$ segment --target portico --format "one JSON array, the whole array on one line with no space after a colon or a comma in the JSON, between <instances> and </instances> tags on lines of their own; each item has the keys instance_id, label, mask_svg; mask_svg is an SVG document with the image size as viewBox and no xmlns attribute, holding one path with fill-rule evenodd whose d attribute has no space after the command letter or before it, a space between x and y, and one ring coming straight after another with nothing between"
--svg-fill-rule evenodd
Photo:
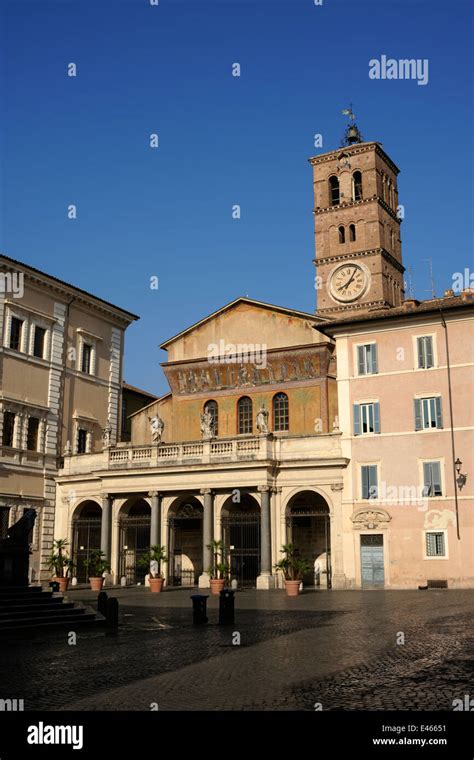
<instances>
[{"instance_id":1,"label":"portico","mask_svg":"<svg viewBox=\"0 0 474 760\"><path fill-rule=\"evenodd\" d=\"M321 436L278 439L270 434L216 442L186 443L173 446L173 457L162 447L117 447L105 450L103 454L67 457L58 482L57 536L69 537L80 582L86 582L84 562L89 552L100 547L110 562L112 581L118 584L123 576L129 584L143 582L137 563L140 555L149 545L165 545L168 560L163 568L167 585L209 587L210 545L214 539L223 541L232 577L241 585L264 590L281 584L273 569L280 556L281 546L291 538L291 526L288 522L288 505L295 504L295 494L318 491L319 503L326 505L329 525L338 509L338 492L330 488L343 479L341 473L346 464L340 453L338 432ZM196 456L196 447L201 448L201 456Z\"/></svg>"}]
</instances>

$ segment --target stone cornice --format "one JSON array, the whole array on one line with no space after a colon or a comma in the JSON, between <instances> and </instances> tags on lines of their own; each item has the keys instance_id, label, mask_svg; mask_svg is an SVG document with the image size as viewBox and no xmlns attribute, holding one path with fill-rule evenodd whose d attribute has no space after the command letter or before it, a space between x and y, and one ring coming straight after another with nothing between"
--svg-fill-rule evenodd
<instances>
[{"instance_id":1,"label":"stone cornice","mask_svg":"<svg viewBox=\"0 0 474 760\"><path fill-rule=\"evenodd\" d=\"M379 196L375 194L375 195L356 201L352 200L332 206L324 207L318 207L313 210L313 214L316 216L326 213L334 213L341 209L354 208L369 204L375 202L379 204L389 215L389 216L400 225L402 221L388 204Z\"/></svg>"},{"instance_id":2,"label":"stone cornice","mask_svg":"<svg viewBox=\"0 0 474 760\"><path fill-rule=\"evenodd\" d=\"M385 152L379 142L368 142L364 143L360 143L350 146L344 146L327 153L312 157L308 159L309 163L314 166L332 161L342 153L352 156L374 151L380 156L396 175L398 175L400 171L396 165Z\"/></svg>"},{"instance_id":3,"label":"stone cornice","mask_svg":"<svg viewBox=\"0 0 474 760\"><path fill-rule=\"evenodd\" d=\"M373 256L380 255L390 263L395 268L402 273L406 270L401 263L396 259L384 248L379 248L360 251L313 259L313 262L316 267L320 266L324 264L329 264L347 261L354 259Z\"/></svg>"}]
</instances>

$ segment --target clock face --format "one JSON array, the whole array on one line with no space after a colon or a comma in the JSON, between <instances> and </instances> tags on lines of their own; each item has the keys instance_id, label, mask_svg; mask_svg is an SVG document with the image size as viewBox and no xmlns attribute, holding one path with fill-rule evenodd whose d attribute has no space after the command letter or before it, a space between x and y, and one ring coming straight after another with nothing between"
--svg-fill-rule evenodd
<instances>
[{"instance_id":1,"label":"clock face","mask_svg":"<svg viewBox=\"0 0 474 760\"><path fill-rule=\"evenodd\" d=\"M330 292L334 299L343 302L349 302L358 298L366 291L368 283L368 275L358 264L348 263L337 268L333 273L330 280Z\"/></svg>"}]
</instances>

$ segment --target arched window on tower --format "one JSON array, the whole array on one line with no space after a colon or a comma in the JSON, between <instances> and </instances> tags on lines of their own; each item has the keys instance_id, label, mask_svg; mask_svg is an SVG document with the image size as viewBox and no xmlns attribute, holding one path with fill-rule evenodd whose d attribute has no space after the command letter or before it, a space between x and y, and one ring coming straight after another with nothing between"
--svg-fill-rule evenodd
<instances>
[{"instance_id":1,"label":"arched window on tower","mask_svg":"<svg viewBox=\"0 0 474 760\"><path fill-rule=\"evenodd\" d=\"M345 243L345 230L344 226L340 226L338 229L339 239L339 243L341 244Z\"/></svg>"},{"instance_id":2,"label":"arched window on tower","mask_svg":"<svg viewBox=\"0 0 474 760\"><path fill-rule=\"evenodd\" d=\"M284 393L277 393L273 398L273 431L289 431L289 405L288 396Z\"/></svg>"},{"instance_id":3,"label":"arched window on tower","mask_svg":"<svg viewBox=\"0 0 474 760\"><path fill-rule=\"evenodd\" d=\"M247 395L239 399L237 408L238 414L238 434L252 434L253 430L253 420L252 401Z\"/></svg>"},{"instance_id":4,"label":"arched window on tower","mask_svg":"<svg viewBox=\"0 0 474 760\"><path fill-rule=\"evenodd\" d=\"M393 253L395 249L395 234L393 230L391 228L390 232L391 250Z\"/></svg>"},{"instance_id":5,"label":"arched window on tower","mask_svg":"<svg viewBox=\"0 0 474 760\"><path fill-rule=\"evenodd\" d=\"M363 196L362 177L362 173L359 171L355 171L352 176L353 194L353 200L356 201L362 200Z\"/></svg>"},{"instance_id":6,"label":"arched window on tower","mask_svg":"<svg viewBox=\"0 0 474 760\"><path fill-rule=\"evenodd\" d=\"M382 197L383 201L387 202L387 187L386 178L385 174L382 173Z\"/></svg>"},{"instance_id":7,"label":"arched window on tower","mask_svg":"<svg viewBox=\"0 0 474 760\"><path fill-rule=\"evenodd\" d=\"M340 194L339 181L336 176L331 176L329 179L329 197L331 206L339 205L340 201Z\"/></svg>"},{"instance_id":8,"label":"arched window on tower","mask_svg":"<svg viewBox=\"0 0 474 760\"><path fill-rule=\"evenodd\" d=\"M204 412L211 413L214 436L218 437L218 403L214 400L210 400L205 403L204 408Z\"/></svg>"},{"instance_id":9,"label":"arched window on tower","mask_svg":"<svg viewBox=\"0 0 474 760\"><path fill-rule=\"evenodd\" d=\"M354 242L356 239L356 228L354 224L351 224L349 227L349 238L350 242Z\"/></svg>"},{"instance_id":10,"label":"arched window on tower","mask_svg":"<svg viewBox=\"0 0 474 760\"><path fill-rule=\"evenodd\" d=\"M388 186L388 204L393 210L393 188L392 183L393 182L389 181Z\"/></svg>"}]
</instances>

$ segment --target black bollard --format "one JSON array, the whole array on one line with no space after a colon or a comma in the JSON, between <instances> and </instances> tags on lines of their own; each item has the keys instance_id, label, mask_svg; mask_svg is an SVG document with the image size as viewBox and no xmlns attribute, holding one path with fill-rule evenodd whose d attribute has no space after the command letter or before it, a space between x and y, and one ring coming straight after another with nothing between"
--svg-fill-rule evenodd
<instances>
[{"instance_id":1,"label":"black bollard","mask_svg":"<svg viewBox=\"0 0 474 760\"><path fill-rule=\"evenodd\" d=\"M206 624L208 622L206 606L207 606L207 600L208 596L204 595L197 594L191 596L192 601L193 605L193 624L198 625Z\"/></svg>"},{"instance_id":2,"label":"black bollard","mask_svg":"<svg viewBox=\"0 0 474 760\"><path fill-rule=\"evenodd\" d=\"M108 598L106 604L106 623L107 627L114 628L118 628L118 623L119 603L116 598Z\"/></svg>"},{"instance_id":3,"label":"black bollard","mask_svg":"<svg viewBox=\"0 0 474 760\"><path fill-rule=\"evenodd\" d=\"M234 609L234 591L230 589L225 589L220 592L219 605L219 625L226 625L233 624L235 616Z\"/></svg>"},{"instance_id":4,"label":"black bollard","mask_svg":"<svg viewBox=\"0 0 474 760\"><path fill-rule=\"evenodd\" d=\"M101 591L98 595L97 606L97 611L103 615L106 616L106 612L108 596L106 592L105 591Z\"/></svg>"},{"instance_id":5,"label":"black bollard","mask_svg":"<svg viewBox=\"0 0 474 760\"><path fill-rule=\"evenodd\" d=\"M50 587L52 592L59 592L60 589L59 582L55 581L51 581L49 584L49 588Z\"/></svg>"}]
</instances>

